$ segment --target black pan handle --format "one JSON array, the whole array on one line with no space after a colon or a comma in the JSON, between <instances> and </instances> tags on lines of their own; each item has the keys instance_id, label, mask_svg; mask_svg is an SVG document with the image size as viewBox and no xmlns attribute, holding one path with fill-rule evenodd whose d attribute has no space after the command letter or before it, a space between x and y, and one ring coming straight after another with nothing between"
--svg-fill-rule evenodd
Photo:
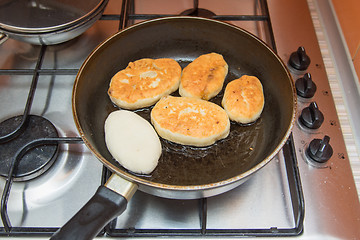
<instances>
[{"instance_id":1,"label":"black pan handle","mask_svg":"<svg viewBox=\"0 0 360 240\"><path fill-rule=\"evenodd\" d=\"M61 228L49 239L54 240L87 240L92 239L114 218L120 215L126 209L127 203L131 198L137 189L137 185L133 183L123 179L115 174L113 174L105 185L106 186L100 186L92 198Z\"/></svg>"}]
</instances>

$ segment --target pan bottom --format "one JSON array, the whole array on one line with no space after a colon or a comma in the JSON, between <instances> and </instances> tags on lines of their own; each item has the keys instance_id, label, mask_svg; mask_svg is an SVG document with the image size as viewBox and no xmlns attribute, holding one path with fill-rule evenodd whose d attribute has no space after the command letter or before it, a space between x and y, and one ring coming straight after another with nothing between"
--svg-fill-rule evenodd
<instances>
[{"instance_id":1,"label":"pan bottom","mask_svg":"<svg viewBox=\"0 0 360 240\"><path fill-rule=\"evenodd\" d=\"M239 172L245 172L253 167L262 156L258 156L260 152L255 150L264 148L262 139L265 133L264 120L260 117L257 121L247 125L242 125L231 121L229 136L207 147L197 147L178 144L161 138L162 152L157 168L149 175L139 175L131 173L145 180L154 182L180 186L203 185L219 182L230 178L228 176L237 176ZM135 112L150 122L150 116L151 108L147 108ZM211 100L216 103L219 97L217 97ZM120 164L118 168L123 168Z\"/></svg>"},{"instance_id":2,"label":"pan bottom","mask_svg":"<svg viewBox=\"0 0 360 240\"><path fill-rule=\"evenodd\" d=\"M275 135L271 131L279 128L279 123L275 117L277 112L274 110L279 108L273 98L265 92L265 107L259 119L249 124L241 124L231 121L230 132L228 137L206 147L197 147L178 144L161 138L162 154L159 160L158 165L150 175L141 175L130 172L113 159L117 167L130 174L138 177L146 181L162 184L177 186L209 185L227 180L234 177L239 177L239 173L245 173L263 160L267 156L263 154L265 149L270 146L263 141L266 135L270 134ZM231 68L224 82L224 87L217 96L208 100L220 106L227 83L249 72L245 69L240 70ZM150 114L153 107L148 107L134 111L139 115L151 123ZM102 104L109 113L118 109L106 96ZM192 60L182 59L178 61L182 68L186 67ZM103 89L98 89L100 95L107 91ZM177 90L171 96L180 96Z\"/></svg>"}]
</instances>

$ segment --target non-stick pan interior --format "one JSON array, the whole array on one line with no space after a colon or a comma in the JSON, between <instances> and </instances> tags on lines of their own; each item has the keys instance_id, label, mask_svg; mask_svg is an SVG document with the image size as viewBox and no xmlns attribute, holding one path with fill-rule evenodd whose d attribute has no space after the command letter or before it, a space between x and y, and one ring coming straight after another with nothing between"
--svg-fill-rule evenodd
<instances>
[{"instance_id":1,"label":"non-stick pan interior","mask_svg":"<svg viewBox=\"0 0 360 240\"><path fill-rule=\"evenodd\" d=\"M157 184L161 184L183 186L212 184L231 179L237 179L247 176L269 161L275 155L287 138L294 119L294 90L291 78L281 61L267 46L246 32L236 27L220 22L196 18L184 17L180 18L170 18L152 21L128 28L109 39L96 49L89 57L80 70L75 83L73 101L75 121L88 146L108 168L127 178L141 179ZM231 124L230 136L208 147L201 148L179 145L162 139L162 145L163 151L158 166L150 176L142 176L134 175L123 168L112 158L106 147L104 140L104 122L109 113L117 109L111 102L108 96L107 91L111 77L118 71L126 67L129 62L143 58L159 58L168 57L176 60L184 67L199 55L212 52L216 52L223 55L229 66L229 71L223 90L211 101L220 104L226 84L231 81L245 74L257 76L262 81L265 97L265 106L261 117L255 122L246 126L235 123ZM151 107L135 111L149 121ZM172 95L178 95L177 91Z\"/></svg>"}]
</instances>

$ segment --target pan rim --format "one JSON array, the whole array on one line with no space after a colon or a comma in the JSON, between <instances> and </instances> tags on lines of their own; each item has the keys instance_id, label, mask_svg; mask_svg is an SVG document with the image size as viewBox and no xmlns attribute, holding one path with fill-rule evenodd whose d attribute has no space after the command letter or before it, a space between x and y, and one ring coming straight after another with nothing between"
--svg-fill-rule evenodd
<instances>
[{"instance_id":1,"label":"pan rim","mask_svg":"<svg viewBox=\"0 0 360 240\"><path fill-rule=\"evenodd\" d=\"M87 57L80 68L76 76L73 89L72 100L72 107L74 120L81 137L86 145L91 151L109 170L123 178L134 183L164 190L181 191L208 190L232 184L246 178L263 167L275 157L283 147L290 136L296 119L297 102L295 85L290 72L280 57L264 41L248 31L230 23L224 22L218 20L199 17L187 16L168 16L170 17L165 17L148 20L140 22L119 31L106 39L95 48ZM75 95L79 79L87 64L96 52L115 38L135 28L155 22L172 20L173 19L189 19L199 21L209 21L218 24L222 24L235 30L243 32L257 41L272 53L272 54L281 65L285 71L291 85L293 100L293 104L291 120L284 135L276 148L269 155L256 165L247 171L233 177L227 179L212 183L193 185L173 185L153 182L137 176L122 170L111 163L96 150L87 139L79 121L76 108L76 100Z\"/></svg>"}]
</instances>

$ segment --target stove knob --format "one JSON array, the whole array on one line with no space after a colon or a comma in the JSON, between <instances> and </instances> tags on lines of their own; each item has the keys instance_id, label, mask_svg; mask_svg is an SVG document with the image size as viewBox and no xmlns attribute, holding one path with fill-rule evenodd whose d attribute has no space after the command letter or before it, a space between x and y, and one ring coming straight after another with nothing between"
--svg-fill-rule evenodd
<instances>
[{"instance_id":1,"label":"stove knob","mask_svg":"<svg viewBox=\"0 0 360 240\"><path fill-rule=\"evenodd\" d=\"M299 118L300 122L305 126L311 129L317 129L320 127L324 120L324 117L322 113L315 102L312 102L308 107L304 108Z\"/></svg>"},{"instance_id":2,"label":"stove knob","mask_svg":"<svg viewBox=\"0 0 360 240\"><path fill-rule=\"evenodd\" d=\"M307 55L304 47L299 47L297 51L292 53L290 56L289 63L293 68L301 71L306 70L310 64L310 59L308 55Z\"/></svg>"},{"instance_id":3,"label":"stove knob","mask_svg":"<svg viewBox=\"0 0 360 240\"><path fill-rule=\"evenodd\" d=\"M312 78L310 73L306 73L302 78L297 79L296 84L295 82L296 90L298 95L305 98L309 98L313 97L315 93L317 88L316 84L312 81Z\"/></svg>"},{"instance_id":4,"label":"stove knob","mask_svg":"<svg viewBox=\"0 0 360 240\"><path fill-rule=\"evenodd\" d=\"M307 155L313 160L320 163L324 163L330 159L333 154L333 150L330 144L329 145L330 137L326 135L325 135L323 139L313 139L310 143L307 149Z\"/></svg>"}]
</instances>

